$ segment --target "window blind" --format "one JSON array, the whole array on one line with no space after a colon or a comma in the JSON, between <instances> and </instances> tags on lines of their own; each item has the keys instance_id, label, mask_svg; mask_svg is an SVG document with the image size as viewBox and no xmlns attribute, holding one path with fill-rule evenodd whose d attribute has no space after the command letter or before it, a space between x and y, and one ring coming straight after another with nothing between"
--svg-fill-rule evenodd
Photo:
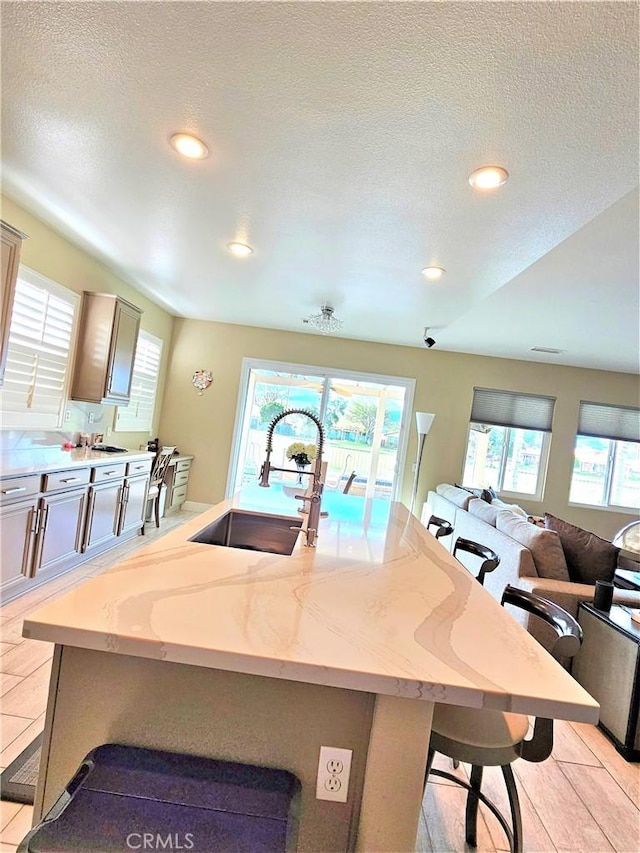
<instances>
[{"instance_id":1,"label":"window blind","mask_svg":"<svg viewBox=\"0 0 640 853\"><path fill-rule=\"evenodd\" d=\"M29 427L54 428L60 426L68 381L70 352L73 335L78 295L33 271L20 266L15 292L10 328L4 384L0 394L3 427Z\"/></svg>"},{"instance_id":2,"label":"window blind","mask_svg":"<svg viewBox=\"0 0 640 853\"><path fill-rule=\"evenodd\" d=\"M581 401L580 408L578 430L579 435L597 437L625 441L640 442L640 409L632 407L615 406L597 403Z\"/></svg>"},{"instance_id":3,"label":"window blind","mask_svg":"<svg viewBox=\"0 0 640 853\"><path fill-rule=\"evenodd\" d=\"M116 416L115 429L119 431L150 431L152 427L159 371L162 349L162 340L144 330L140 330L137 341L131 385L130 402L127 407L118 407Z\"/></svg>"},{"instance_id":4,"label":"window blind","mask_svg":"<svg viewBox=\"0 0 640 853\"><path fill-rule=\"evenodd\" d=\"M531 395L523 393L490 389L474 388L474 394L470 421L475 423L535 430L547 432L551 431L555 401L553 397Z\"/></svg>"}]
</instances>

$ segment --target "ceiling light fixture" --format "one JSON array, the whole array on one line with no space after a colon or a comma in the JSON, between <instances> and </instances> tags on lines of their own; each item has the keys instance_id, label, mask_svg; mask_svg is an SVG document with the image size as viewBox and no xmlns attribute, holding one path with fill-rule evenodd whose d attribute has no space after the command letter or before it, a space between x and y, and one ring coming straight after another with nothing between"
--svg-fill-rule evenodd
<instances>
[{"instance_id":1,"label":"ceiling light fixture","mask_svg":"<svg viewBox=\"0 0 640 853\"><path fill-rule=\"evenodd\" d=\"M342 328L343 322L334 316L334 310L331 306L325 305L321 307L321 313L307 317L302 321L319 330L323 334L329 334L337 331Z\"/></svg>"},{"instance_id":2,"label":"ceiling light fixture","mask_svg":"<svg viewBox=\"0 0 640 853\"><path fill-rule=\"evenodd\" d=\"M500 166L491 165L481 167L473 171L469 177L469 183L473 188L481 190L488 190L495 189L505 184L509 176L507 170Z\"/></svg>"},{"instance_id":3,"label":"ceiling light fixture","mask_svg":"<svg viewBox=\"0 0 640 853\"><path fill-rule=\"evenodd\" d=\"M203 159L207 157L209 153L207 146L199 139L192 135L180 132L172 135L169 141L172 147L183 156L190 159Z\"/></svg>"},{"instance_id":4,"label":"ceiling light fixture","mask_svg":"<svg viewBox=\"0 0 640 853\"><path fill-rule=\"evenodd\" d=\"M250 255L253 253L253 249L249 245L239 242L231 242L227 244L229 252L239 257L245 257Z\"/></svg>"},{"instance_id":5,"label":"ceiling light fixture","mask_svg":"<svg viewBox=\"0 0 640 853\"><path fill-rule=\"evenodd\" d=\"M445 272L443 268L435 266L429 266L421 270L423 276L429 280L435 281L441 279Z\"/></svg>"}]
</instances>

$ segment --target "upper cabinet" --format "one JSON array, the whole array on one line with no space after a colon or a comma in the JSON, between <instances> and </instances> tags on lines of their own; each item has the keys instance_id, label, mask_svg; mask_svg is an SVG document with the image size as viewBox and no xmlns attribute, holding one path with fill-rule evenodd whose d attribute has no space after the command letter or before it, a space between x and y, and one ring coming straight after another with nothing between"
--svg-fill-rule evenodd
<instances>
[{"instance_id":1,"label":"upper cabinet","mask_svg":"<svg viewBox=\"0 0 640 853\"><path fill-rule=\"evenodd\" d=\"M84 292L71 394L71 399L89 402L125 405L129 402L132 372L142 310L115 295Z\"/></svg>"},{"instance_id":2,"label":"upper cabinet","mask_svg":"<svg viewBox=\"0 0 640 853\"><path fill-rule=\"evenodd\" d=\"M17 277L21 244L26 235L4 222L0 222L1 236L1 257L2 269L0 302L1 306L0 341L0 387L4 380L4 376L12 311Z\"/></svg>"}]
</instances>

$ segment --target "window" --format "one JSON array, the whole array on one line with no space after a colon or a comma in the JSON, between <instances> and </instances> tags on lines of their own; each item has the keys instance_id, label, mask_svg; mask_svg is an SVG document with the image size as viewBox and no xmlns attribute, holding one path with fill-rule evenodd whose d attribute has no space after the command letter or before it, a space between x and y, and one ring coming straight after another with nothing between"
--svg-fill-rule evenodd
<instances>
[{"instance_id":1,"label":"window","mask_svg":"<svg viewBox=\"0 0 640 853\"><path fill-rule=\"evenodd\" d=\"M349 481L350 494L393 500L401 484L399 474L402 469L408 434L407 423L412 407L414 380L313 366L246 358L243 363L236 419L234 450L231 455L227 494L231 495L243 484L256 483L265 456L266 436L270 422L288 408L304 409L315 414L323 425L325 436L322 462L326 464L325 489L343 491ZM295 463L286 454L292 443L317 444L317 430L311 420L303 416L290 415L278 422L273 434L272 465L290 470L272 472L270 483L297 487L298 474Z\"/></svg>"},{"instance_id":2,"label":"window","mask_svg":"<svg viewBox=\"0 0 640 853\"><path fill-rule=\"evenodd\" d=\"M141 329L138 336L131 384L130 399L129 406L117 408L115 431L150 431L152 427L162 347L163 340Z\"/></svg>"},{"instance_id":3,"label":"window","mask_svg":"<svg viewBox=\"0 0 640 853\"><path fill-rule=\"evenodd\" d=\"M55 428L60 426L70 372L70 356L78 299L78 295L37 273L21 266L19 270L11 319L5 378L0 397L2 409L2 423L4 427L18 427Z\"/></svg>"},{"instance_id":4,"label":"window","mask_svg":"<svg viewBox=\"0 0 640 853\"><path fill-rule=\"evenodd\" d=\"M491 487L497 491L541 499L548 456L555 399L514 392L475 388L471 414L463 478L463 485L473 487Z\"/></svg>"},{"instance_id":5,"label":"window","mask_svg":"<svg viewBox=\"0 0 640 853\"><path fill-rule=\"evenodd\" d=\"M640 505L640 409L607 405L581 401L569 502L594 506L638 509Z\"/></svg>"}]
</instances>

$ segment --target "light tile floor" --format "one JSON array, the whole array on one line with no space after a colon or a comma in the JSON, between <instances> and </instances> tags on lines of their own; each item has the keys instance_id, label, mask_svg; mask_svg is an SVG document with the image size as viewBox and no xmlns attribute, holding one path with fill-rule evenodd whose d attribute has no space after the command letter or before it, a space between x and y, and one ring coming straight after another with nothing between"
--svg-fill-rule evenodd
<instances>
[{"instance_id":1,"label":"light tile floor","mask_svg":"<svg viewBox=\"0 0 640 853\"><path fill-rule=\"evenodd\" d=\"M519 760L514 765L519 787L523 815L525 850L543 853L638 853L640 849L640 764L626 762L596 726L558 722L553 756L537 766ZM138 537L18 599L0 607L0 703L0 768L8 766L43 728L52 652L52 645L22 638L22 620L27 613L109 567L134 550L194 516L184 511L164 519L160 531L148 526L146 538ZM442 779L427 785L416 848L421 853L449 853L468 849L464 841L464 791ZM0 851L13 851L30 828L33 808L3 801L0 805ZM496 820L482 806L477 851L489 853L507 850L506 840ZM508 813L500 769L487 767L482 789ZM451 771L450 763L437 757L435 765ZM457 772L468 778L467 769L463 764Z\"/></svg>"}]
</instances>

